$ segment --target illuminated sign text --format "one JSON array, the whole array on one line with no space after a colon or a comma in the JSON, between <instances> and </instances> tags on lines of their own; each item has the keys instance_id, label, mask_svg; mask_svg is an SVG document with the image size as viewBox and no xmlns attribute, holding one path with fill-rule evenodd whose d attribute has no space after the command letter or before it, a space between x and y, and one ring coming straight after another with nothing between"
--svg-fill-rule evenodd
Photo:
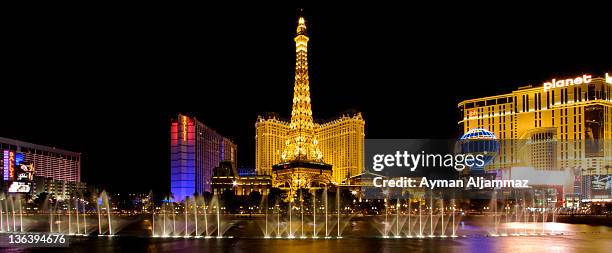
<instances>
[{"instance_id":1,"label":"illuminated sign text","mask_svg":"<svg viewBox=\"0 0 612 253\"><path fill-rule=\"evenodd\" d=\"M568 87L569 86L585 84L590 83L592 79L592 76L586 74L582 76L574 78L566 79L559 80L553 79L549 82L545 82L544 85L544 91L547 91L554 88Z\"/></svg>"},{"instance_id":2,"label":"illuminated sign text","mask_svg":"<svg viewBox=\"0 0 612 253\"><path fill-rule=\"evenodd\" d=\"M14 178L14 161L15 157L14 156L14 152L10 151L9 154L9 180L15 179Z\"/></svg>"},{"instance_id":3,"label":"illuminated sign text","mask_svg":"<svg viewBox=\"0 0 612 253\"><path fill-rule=\"evenodd\" d=\"M183 142L186 142L187 138L187 117L185 116L182 117L183 138Z\"/></svg>"},{"instance_id":4,"label":"illuminated sign text","mask_svg":"<svg viewBox=\"0 0 612 253\"><path fill-rule=\"evenodd\" d=\"M10 180L9 179L9 152L8 150L4 150L3 155L3 179L6 181Z\"/></svg>"}]
</instances>

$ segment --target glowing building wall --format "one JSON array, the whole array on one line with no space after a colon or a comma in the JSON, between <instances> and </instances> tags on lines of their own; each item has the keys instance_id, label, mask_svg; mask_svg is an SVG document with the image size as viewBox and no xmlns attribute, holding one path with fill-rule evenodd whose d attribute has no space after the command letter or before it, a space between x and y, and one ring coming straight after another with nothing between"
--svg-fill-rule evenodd
<instances>
[{"instance_id":1,"label":"glowing building wall","mask_svg":"<svg viewBox=\"0 0 612 253\"><path fill-rule=\"evenodd\" d=\"M340 184L349 177L357 175L363 172L364 160L364 154L365 122L360 113L353 113L344 115L328 122L320 123L315 123L314 127L315 131L315 136L319 142L319 146L323 155L323 161L332 165L332 178L334 183ZM256 173L259 175L271 175L272 165L277 164L281 162L281 154L285 147L285 143L289 129L289 122L283 120L276 117L266 117L260 116L256 123Z\"/></svg>"},{"instance_id":2,"label":"glowing building wall","mask_svg":"<svg viewBox=\"0 0 612 253\"><path fill-rule=\"evenodd\" d=\"M465 132L475 128L483 128L493 132L501 140L502 145L499 157L486 169L499 169L528 166L541 171L569 171L572 177L609 177L612 173L612 79L583 74L554 79L541 85L531 85L520 88L508 94L466 100L459 103L458 108L461 114L459 124ZM583 198L592 198L590 191L582 189ZM569 192L575 191L573 184L565 188ZM608 188L608 192L612 195L612 188Z\"/></svg>"},{"instance_id":3,"label":"glowing building wall","mask_svg":"<svg viewBox=\"0 0 612 253\"><path fill-rule=\"evenodd\" d=\"M256 131L255 141L256 140L256 152L255 156L256 162L256 173L260 175L271 175L272 166L280 162L281 160L281 155L285 146L286 137L289 130L289 123L276 117L265 117L259 116L255 125Z\"/></svg>"},{"instance_id":4,"label":"glowing building wall","mask_svg":"<svg viewBox=\"0 0 612 253\"><path fill-rule=\"evenodd\" d=\"M235 144L230 140L222 136L199 121L195 118L179 114L177 118L171 123L170 136L171 167L170 174L170 189L175 201L183 201L185 197L212 191L212 184L213 169L218 166L220 162L227 160L236 165L237 148Z\"/></svg>"},{"instance_id":5,"label":"glowing building wall","mask_svg":"<svg viewBox=\"0 0 612 253\"><path fill-rule=\"evenodd\" d=\"M41 177L49 178L56 181L75 182L80 182L81 158L81 154L79 153L41 145L0 137L0 153L2 164L2 178L5 180L11 180L11 167L14 171L16 165L22 162L33 165L35 169L35 175Z\"/></svg>"},{"instance_id":6,"label":"glowing building wall","mask_svg":"<svg viewBox=\"0 0 612 253\"><path fill-rule=\"evenodd\" d=\"M346 183L348 178L362 173L364 165L364 154L365 122L360 113L350 115L344 115L332 121L321 124L315 124L315 130L317 139L319 140L324 162L332 165L332 177L334 182L341 184Z\"/></svg>"}]
</instances>

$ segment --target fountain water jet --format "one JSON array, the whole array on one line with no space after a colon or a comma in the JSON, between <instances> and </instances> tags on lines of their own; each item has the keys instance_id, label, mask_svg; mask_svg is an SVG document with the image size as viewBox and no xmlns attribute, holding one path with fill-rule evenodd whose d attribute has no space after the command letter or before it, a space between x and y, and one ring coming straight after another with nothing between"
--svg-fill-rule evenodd
<instances>
[{"instance_id":1,"label":"fountain water jet","mask_svg":"<svg viewBox=\"0 0 612 253\"><path fill-rule=\"evenodd\" d=\"M531 233L535 234L536 233L537 219L537 215L535 207L535 193L532 199L532 204L533 212L532 210L533 216L533 232Z\"/></svg>"},{"instance_id":2,"label":"fountain water jet","mask_svg":"<svg viewBox=\"0 0 612 253\"><path fill-rule=\"evenodd\" d=\"M555 234L556 230L555 232L555 225L556 221L555 218L555 214L557 210L557 208L555 208L553 209L552 218L552 224L553 222L551 229L551 234Z\"/></svg>"},{"instance_id":3,"label":"fountain water jet","mask_svg":"<svg viewBox=\"0 0 612 253\"><path fill-rule=\"evenodd\" d=\"M172 202L171 209L172 213L173 229L173 233L172 231L173 236L177 236L176 229L176 212L175 208L176 208Z\"/></svg>"},{"instance_id":4,"label":"fountain water jet","mask_svg":"<svg viewBox=\"0 0 612 253\"><path fill-rule=\"evenodd\" d=\"M300 191L300 202L301 220L301 238L306 238L305 234L304 233L304 209L303 204L304 200L302 195L302 191Z\"/></svg>"},{"instance_id":5,"label":"fountain water jet","mask_svg":"<svg viewBox=\"0 0 612 253\"><path fill-rule=\"evenodd\" d=\"M209 233L208 225L207 210L206 202L204 200L204 210L205 226L205 231L206 235L204 236L208 237L210 236Z\"/></svg>"},{"instance_id":6,"label":"fountain water jet","mask_svg":"<svg viewBox=\"0 0 612 253\"><path fill-rule=\"evenodd\" d=\"M14 232L17 231L16 228L16 221L15 212L14 197L11 197L10 200L11 200L12 216L13 226L13 230Z\"/></svg>"},{"instance_id":7,"label":"fountain water jet","mask_svg":"<svg viewBox=\"0 0 612 253\"><path fill-rule=\"evenodd\" d=\"M53 231L53 205L49 205L49 225L50 227L49 232L52 233Z\"/></svg>"},{"instance_id":8,"label":"fountain water jet","mask_svg":"<svg viewBox=\"0 0 612 253\"><path fill-rule=\"evenodd\" d=\"M162 236L166 236L166 211L167 203L163 204L162 205L162 211L163 221Z\"/></svg>"},{"instance_id":9,"label":"fountain water jet","mask_svg":"<svg viewBox=\"0 0 612 253\"><path fill-rule=\"evenodd\" d=\"M71 217L71 208L70 201L67 202L68 208L67 210L68 214L68 234L71 235L72 235Z\"/></svg>"},{"instance_id":10,"label":"fountain water jet","mask_svg":"<svg viewBox=\"0 0 612 253\"><path fill-rule=\"evenodd\" d=\"M400 202L399 198L397 198L396 209L396 237L400 237L399 226L400 218L399 220L400 206Z\"/></svg>"},{"instance_id":11,"label":"fountain water jet","mask_svg":"<svg viewBox=\"0 0 612 253\"><path fill-rule=\"evenodd\" d=\"M429 207L430 211L430 233L429 237L433 237L434 236L433 227L433 194L434 193L430 192L430 203Z\"/></svg>"},{"instance_id":12,"label":"fountain water jet","mask_svg":"<svg viewBox=\"0 0 612 253\"><path fill-rule=\"evenodd\" d=\"M78 210L79 205L79 201L77 197L75 205L75 214L77 221L77 234L81 234L80 231L80 222Z\"/></svg>"},{"instance_id":13,"label":"fountain water jet","mask_svg":"<svg viewBox=\"0 0 612 253\"><path fill-rule=\"evenodd\" d=\"M455 200L453 197L452 202L452 233L451 237L456 237L456 233L455 218Z\"/></svg>"},{"instance_id":14,"label":"fountain water jet","mask_svg":"<svg viewBox=\"0 0 612 253\"><path fill-rule=\"evenodd\" d=\"M24 232L23 227L23 209L21 201L21 198L17 199L19 200L18 205L19 203L20 217L20 232Z\"/></svg>"},{"instance_id":15,"label":"fountain water jet","mask_svg":"<svg viewBox=\"0 0 612 253\"><path fill-rule=\"evenodd\" d=\"M497 236L498 234L498 219L497 214L498 216L497 207L497 191L493 190L493 196L491 202L492 207L493 205L493 211L494 225L495 233L492 235Z\"/></svg>"},{"instance_id":16,"label":"fountain water jet","mask_svg":"<svg viewBox=\"0 0 612 253\"><path fill-rule=\"evenodd\" d=\"M316 209L317 211L316 204L316 189L313 194L313 238L317 238L316 225Z\"/></svg>"},{"instance_id":17,"label":"fountain water jet","mask_svg":"<svg viewBox=\"0 0 612 253\"><path fill-rule=\"evenodd\" d=\"M445 233L444 218L444 199L442 196L441 201L441 237L446 237Z\"/></svg>"},{"instance_id":18,"label":"fountain water jet","mask_svg":"<svg viewBox=\"0 0 612 253\"><path fill-rule=\"evenodd\" d=\"M412 211L411 206L411 201L412 203L410 196L408 199L408 233L407 237L412 237L411 228L412 227L411 220L411 215Z\"/></svg>"},{"instance_id":19,"label":"fountain water jet","mask_svg":"<svg viewBox=\"0 0 612 253\"><path fill-rule=\"evenodd\" d=\"M518 211L518 201L516 201L514 206L515 208L514 207L515 219L515 223L520 223L520 217ZM515 235L519 235L519 228L517 228L519 227L515 228Z\"/></svg>"},{"instance_id":20,"label":"fountain water jet","mask_svg":"<svg viewBox=\"0 0 612 253\"><path fill-rule=\"evenodd\" d=\"M545 232L545 224L547 220L546 211L546 207L543 207L542 210L542 232L540 233L544 234Z\"/></svg>"},{"instance_id":21,"label":"fountain water jet","mask_svg":"<svg viewBox=\"0 0 612 253\"><path fill-rule=\"evenodd\" d=\"M340 238L341 238L340 229L340 208L341 210L340 204L341 206L340 199L340 187L338 187L336 192L337 192L337 227L337 237Z\"/></svg>"},{"instance_id":22,"label":"fountain water jet","mask_svg":"<svg viewBox=\"0 0 612 253\"><path fill-rule=\"evenodd\" d=\"M197 198L194 198L194 204L193 208L194 214L195 232L195 235L196 237L199 236L198 225L198 217Z\"/></svg>"},{"instance_id":23,"label":"fountain water jet","mask_svg":"<svg viewBox=\"0 0 612 253\"><path fill-rule=\"evenodd\" d=\"M528 216L528 213L526 211L526 202L524 192L523 194L522 208L522 212L524 217L524 233L526 236L527 232Z\"/></svg>"},{"instance_id":24,"label":"fountain water jet","mask_svg":"<svg viewBox=\"0 0 612 253\"><path fill-rule=\"evenodd\" d=\"M417 236L422 237L423 237L422 219L422 209L421 204L419 199L419 235Z\"/></svg>"},{"instance_id":25,"label":"fountain water jet","mask_svg":"<svg viewBox=\"0 0 612 253\"><path fill-rule=\"evenodd\" d=\"M217 205L217 238L222 238L222 236L220 232L221 232L220 221L220 206L218 202Z\"/></svg>"},{"instance_id":26,"label":"fountain water jet","mask_svg":"<svg viewBox=\"0 0 612 253\"><path fill-rule=\"evenodd\" d=\"M109 197L105 191L103 191L98 197L97 201L97 205L98 221L98 236L102 236L103 234L101 228L101 218L102 220L101 213L101 208L105 208L106 210L107 227L108 231L107 235L112 237L113 233L112 224L111 213L111 209Z\"/></svg>"},{"instance_id":27,"label":"fountain water jet","mask_svg":"<svg viewBox=\"0 0 612 253\"><path fill-rule=\"evenodd\" d=\"M292 203L293 199L290 199L289 202L288 215L289 213L289 227L288 238L293 238L294 236L292 230Z\"/></svg>"},{"instance_id":28,"label":"fountain water jet","mask_svg":"<svg viewBox=\"0 0 612 253\"><path fill-rule=\"evenodd\" d=\"M61 228L61 212L60 208L56 205L55 209L57 212L56 217L57 215L57 231L58 233L62 233Z\"/></svg>"},{"instance_id":29,"label":"fountain water jet","mask_svg":"<svg viewBox=\"0 0 612 253\"><path fill-rule=\"evenodd\" d=\"M4 226L3 211L2 204L0 201L0 231L4 231Z\"/></svg>"},{"instance_id":30,"label":"fountain water jet","mask_svg":"<svg viewBox=\"0 0 612 253\"><path fill-rule=\"evenodd\" d=\"M5 202L6 218L7 231L11 232L10 227L9 213L8 204L8 200L9 199L5 198Z\"/></svg>"},{"instance_id":31,"label":"fountain water jet","mask_svg":"<svg viewBox=\"0 0 612 253\"><path fill-rule=\"evenodd\" d=\"M506 218L505 220L506 224L509 224L509 217L508 219L510 207L508 206L505 207L506 213ZM509 234L508 227L507 225L505 228L506 233L505 231L506 235Z\"/></svg>"},{"instance_id":32,"label":"fountain water jet","mask_svg":"<svg viewBox=\"0 0 612 253\"><path fill-rule=\"evenodd\" d=\"M325 232L326 238L329 237L328 230L328 196L327 187L326 185L324 190L325 198L325 204L324 208L325 212Z\"/></svg>"},{"instance_id":33,"label":"fountain water jet","mask_svg":"<svg viewBox=\"0 0 612 253\"><path fill-rule=\"evenodd\" d=\"M265 212L265 218L264 223L265 227L264 238L269 238L268 229L268 214L269 210L268 205L268 201L267 194L264 200L265 202L265 209L264 214Z\"/></svg>"},{"instance_id":34,"label":"fountain water jet","mask_svg":"<svg viewBox=\"0 0 612 253\"><path fill-rule=\"evenodd\" d=\"M107 196L106 198L106 208L107 212L108 226L108 233L109 235L113 235L112 228L111 215L110 204Z\"/></svg>"},{"instance_id":35,"label":"fountain water jet","mask_svg":"<svg viewBox=\"0 0 612 253\"><path fill-rule=\"evenodd\" d=\"M86 212L86 208L84 204L83 206L83 220L84 224L83 233L85 235L87 235L87 225Z\"/></svg>"},{"instance_id":36,"label":"fountain water jet","mask_svg":"<svg viewBox=\"0 0 612 253\"><path fill-rule=\"evenodd\" d=\"M187 237L188 235L188 220L187 216L188 214L187 210L189 209L187 209L188 203L188 199L186 199L184 205L184 214L185 222L184 227L185 225L184 236Z\"/></svg>"},{"instance_id":37,"label":"fountain water jet","mask_svg":"<svg viewBox=\"0 0 612 253\"><path fill-rule=\"evenodd\" d=\"M384 199L385 215L385 219L384 232L384 236L385 238L389 236L388 221L388 199L386 198Z\"/></svg>"},{"instance_id":38,"label":"fountain water jet","mask_svg":"<svg viewBox=\"0 0 612 253\"><path fill-rule=\"evenodd\" d=\"M280 205L278 204L278 200L276 201L277 213L277 231L276 238L281 238L280 229Z\"/></svg>"},{"instance_id":39,"label":"fountain water jet","mask_svg":"<svg viewBox=\"0 0 612 253\"><path fill-rule=\"evenodd\" d=\"M152 237L157 237L157 235L155 233L155 209L153 209L152 214L152 231L151 229L152 233Z\"/></svg>"}]
</instances>

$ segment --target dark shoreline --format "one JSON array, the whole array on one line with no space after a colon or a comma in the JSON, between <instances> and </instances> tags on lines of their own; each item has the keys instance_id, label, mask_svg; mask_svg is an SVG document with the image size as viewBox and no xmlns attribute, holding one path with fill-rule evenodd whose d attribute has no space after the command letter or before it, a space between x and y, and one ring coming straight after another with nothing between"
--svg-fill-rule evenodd
<instances>
[{"instance_id":1,"label":"dark shoreline","mask_svg":"<svg viewBox=\"0 0 612 253\"><path fill-rule=\"evenodd\" d=\"M600 215L602 216L590 215L558 215L560 216L556 216L556 222L559 222L573 224L599 225L604 226L608 226L612 227L612 216L608 216Z\"/></svg>"}]
</instances>

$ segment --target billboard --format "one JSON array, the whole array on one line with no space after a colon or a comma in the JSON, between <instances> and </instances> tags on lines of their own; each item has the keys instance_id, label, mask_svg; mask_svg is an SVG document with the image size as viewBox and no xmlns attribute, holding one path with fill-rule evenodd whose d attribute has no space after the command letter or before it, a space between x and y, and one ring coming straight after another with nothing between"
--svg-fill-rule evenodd
<instances>
[{"instance_id":1,"label":"billboard","mask_svg":"<svg viewBox=\"0 0 612 253\"><path fill-rule=\"evenodd\" d=\"M612 199L612 175L587 175L582 177L583 185L582 193L584 199Z\"/></svg>"},{"instance_id":2,"label":"billboard","mask_svg":"<svg viewBox=\"0 0 612 253\"><path fill-rule=\"evenodd\" d=\"M8 190L9 193L29 193L31 190L32 189L31 184L30 182L26 182L14 181L16 182L12 182Z\"/></svg>"},{"instance_id":3,"label":"billboard","mask_svg":"<svg viewBox=\"0 0 612 253\"><path fill-rule=\"evenodd\" d=\"M25 158L24 154L9 150L2 150L2 178L4 181L11 182L7 191L10 193L27 193L31 191L33 178L35 172L34 165L30 163L25 162Z\"/></svg>"},{"instance_id":4,"label":"billboard","mask_svg":"<svg viewBox=\"0 0 612 253\"><path fill-rule=\"evenodd\" d=\"M3 179L5 181L11 181L14 176L15 156L15 152L13 151L7 150L3 150Z\"/></svg>"},{"instance_id":5,"label":"billboard","mask_svg":"<svg viewBox=\"0 0 612 253\"><path fill-rule=\"evenodd\" d=\"M18 181L33 181L34 172L35 172L33 164L25 164L21 163L23 164L19 164L18 168L16 171L16 175L15 180Z\"/></svg>"}]
</instances>

